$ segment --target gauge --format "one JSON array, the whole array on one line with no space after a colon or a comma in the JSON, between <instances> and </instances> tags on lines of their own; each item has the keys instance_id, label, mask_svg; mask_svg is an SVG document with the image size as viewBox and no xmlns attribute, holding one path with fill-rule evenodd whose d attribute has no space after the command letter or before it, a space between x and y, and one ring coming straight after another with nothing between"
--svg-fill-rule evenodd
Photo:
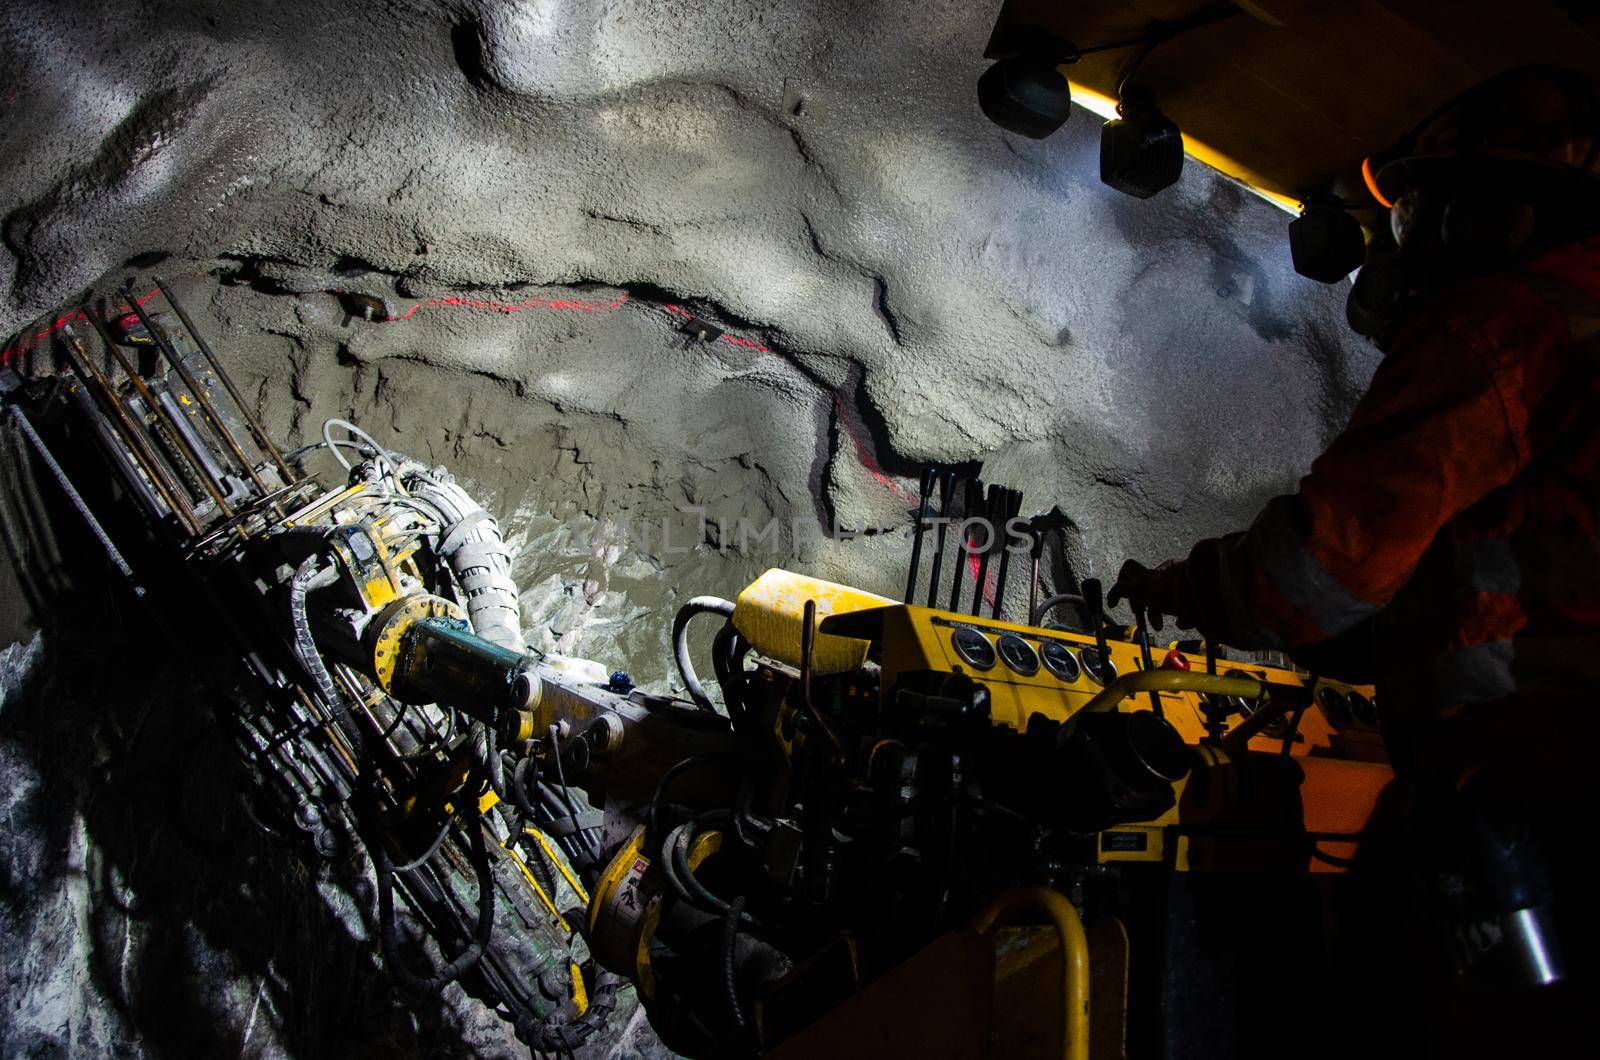
<instances>
[{"instance_id":1,"label":"gauge","mask_svg":"<svg viewBox=\"0 0 1600 1060\"><path fill-rule=\"evenodd\" d=\"M1076 657L1067 645L1058 641L1046 640L1041 643L1040 653L1045 667L1051 673L1064 682L1073 683L1079 678L1081 670Z\"/></svg>"},{"instance_id":2,"label":"gauge","mask_svg":"<svg viewBox=\"0 0 1600 1060\"><path fill-rule=\"evenodd\" d=\"M1325 685L1318 692L1318 702L1327 718L1336 725L1343 727L1350 723L1351 713L1348 701L1345 695L1334 687Z\"/></svg>"},{"instance_id":3,"label":"gauge","mask_svg":"<svg viewBox=\"0 0 1600 1060\"><path fill-rule=\"evenodd\" d=\"M1109 657L1109 653L1104 653L1096 646L1086 646L1079 652L1083 670L1094 682L1103 686L1109 684L1117 675L1116 667Z\"/></svg>"},{"instance_id":4,"label":"gauge","mask_svg":"<svg viewBox=\"0 0 1600 1060\"><path fill-rule=\"evenodd\" d=\"M1040 664L1039 657L1031 645L1021 637L1014 633L1006 633L1001 635L996 643L999 655L1009 669L1023 676L1030 676L1037 673Z\"/></svg>"},{"instance_id":5,"label":"gauge","mask_svg":"<svg viewBox=\"0 0 1600 1060\"><path fill-rule=\"evenodd\" d=\"M1372 700L1357 691L1351 690L1346 695L1346 699L1350 713L1358 723L1368 727L1376 727L1378 720L1375 705Z\"/></svg>"},{"instance_id":6,"label":"gauge","mask_svg":"<svg viewBox=\"0 0 1600 1060\"><path fill-rule=\"evenodd\" d=\"M1260 705L1254 698L1232 697L1229 701L1233 707L1243 718L1247 718L1254 714ZM1254 674L1238 669L1233 669L1225 672L1224 676L1228 678L1255 681L1259 679Z\"/></svg>"},{"instance_id":7,"label":"gauge","mask_svg":"<svg viewBox=\"0 0 1600 1060\"><path fill-rule=\"evenodd\" d=\"M996 650L986 636L972 628L963 626L955 629L951 638L953 647L960 658L975 669L985 671L991 669L996 663Z\"/></svg>"}]
</instances>

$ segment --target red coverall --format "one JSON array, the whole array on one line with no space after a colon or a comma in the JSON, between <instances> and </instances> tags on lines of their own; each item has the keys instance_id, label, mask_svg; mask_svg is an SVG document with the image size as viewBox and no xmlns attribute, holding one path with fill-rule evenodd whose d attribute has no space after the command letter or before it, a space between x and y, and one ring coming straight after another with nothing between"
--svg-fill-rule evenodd
<instances>
[{"instance_id":1,"label":"red coverall","mask_svg":"<svg viewBox=\"0 0 1600 1060\"><path fill-rule=\"evenodd\" d=\"M1555 990L1501 996L1437 993L1442 976L1427 966L1420 918L1411 917L1405 834L1377 829L1360 925L1348 944L1351 970L1394 1010L1373 1009L1375 1025L1407 1026L1409 1055L1507 1056L1530 1047L1522 1035L1539 1025L1552 1043L1590 1017L1596 927L1588 894L1593 767L1600 702L1600 240L1600 235L1548 252L1519 270L1460 283L1430 298L1397 336L1345 430L1315 463L1295 494L1272 500L1247 532L1198 543L1186 560L1158 571L1149 603L1177 614L1215 640L1247 648L1303 649L1350 630L1368 630L1385 733L1395 764L1420 785L1457 785L1468 775L1513 774L1547 858L1572 979Z\"/></svg>"},{"instance_id":2,"label":"red coverall","mask_svg":"<svg viewBox=\"0 0 1600 1060\"><path fill-rule=\"evenodd\" d=\"M1345 430L1315 463L1295 494L1272 500L1247 532L1197 543L1187 560L1161 570L1161 598L1211 638L1246 648L1292 649L1316 644L1372 619L1379 698L1388 715L1423 721L1463 712L1505 717L1507 708L1536 704L1546 709L1574 696L1600 700L1600 236L1548 252L1518 271L1462 282L1432 297L1397 336Z\"/></svg>"}]
</instances>

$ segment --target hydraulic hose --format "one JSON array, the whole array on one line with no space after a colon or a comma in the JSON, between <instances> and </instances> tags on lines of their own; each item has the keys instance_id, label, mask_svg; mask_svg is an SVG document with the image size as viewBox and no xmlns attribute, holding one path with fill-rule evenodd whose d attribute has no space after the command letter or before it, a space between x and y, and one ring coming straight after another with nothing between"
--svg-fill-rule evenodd
<instances>
[{"instance_id":1,"label":"hydraulic hose","mask_svg":"<svg viewBox=\"0 0 1600 1060\"><path fill-rule=\"evenodd\" d=\"M1081 607L1085 606L1085 600L1081 595L1072 593L1056 593L1044 599L1030 615L1029 625L1038 626L1042 618L1055 607L1065 603L1072 603Z\"/></svg>"},{"instance_id":2,"label":"hydraulic hose","mask_svg":"<svg viewBox=\"0 0 1600 1060\"><path fill-rule=\"evenodd\" d=\"M369 843L378 887L380 940L386 966L402 988L414 994L423 995L436 993L468 971L482 958L492 934L494 914L493 879L481 821L472 820L468 826L471 857L478 884L477 921L467 948L432 977L418 976L407 967L400 952L393 900L393 875L395 870L379 836Z\"/></svg>"},{"instance_id":3,"label":"hydraulic hose","mask_svg":"<svg viewBox=\"0 0 1600 1060\"><path fill-rule=\"evenodd\" d=\"M511 556L496 520L440 467L429 471L410 461L401 467L401 478L415 498L438 509L442 519L436 551L446 561L461 587L471 629L480 637L522 654L527 650L522 635L518 588L511 575Z\"/></svg>"},{"instance_id":4,"label":"hydraulic hose","mask_svg":"<svg viewBox=\"0 0 1600 1060\"><path fill-rule=\"evenodd\" d=\"M735 970L736 944L740 921L746 899L742 895L733 899L724 918L722 930L723 960L723 976L726 995L735 1025L742 1029L747 1025L738 996Z\"/></svg>"},{"instance_id":5,"label":"hydraulic hose","mask_svg":"<svg viewBox=\"0 0 1600 1060\"><path fill-rule=\"evenodd\" d=\"M312 635L307 605L309 591L331 585L340 577L337 568L330 566L319 569L320 555L311 555L301 562L289 584L289 598L293 636L292 647L297 660L315 685L317 692L330 710L337 710L341 702L340 696Z\"/></svg>"},{"instance_id":6,"label":"hydraulic hose","mask_svg":"<svg viewBox=\"0 0 1600 1060\"><path fill-rule=\"evenodd\" d=\"M672 640L675 661L686 690L695 704L703 711L716 712L712 702L697 678L688 650L687 639L687 627L693 616L712 612L731 619L735 608L734 602L714 596L698 596L691 599L680 608L674 621L672 632Z\"/></svg>"}]
</instances>

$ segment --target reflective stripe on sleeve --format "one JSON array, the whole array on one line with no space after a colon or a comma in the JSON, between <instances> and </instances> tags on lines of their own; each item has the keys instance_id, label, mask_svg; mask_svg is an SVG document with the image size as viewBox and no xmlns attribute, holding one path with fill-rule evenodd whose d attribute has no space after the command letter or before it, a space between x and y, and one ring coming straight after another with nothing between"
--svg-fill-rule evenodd
<instances>
[{"instance_id":1,"label":"reflective stripe on sleeve","mask_svg":"<svg viewBox=\"0 0 1600 1060\"><path fill-rule=\"evenodd\" d=\"M1373 615L1381 606L1356 597L1315 559L1306 548L1294 523L1291 497L1278 497L1271 501L1251 529L1246 539L1265 575L1286 601L1299 610L1330 637Z\"/></svg>"},{"instance_id":2,"label":"reflective stripe on sleeve","mask_svg":"<svg viewBox=\"0 0 1600 1060\"><path fill-rule=\"evenodd\" d=\"M1458 591L1525 595L1544 600L1577 601L1600 599L1600 539L1589 537L1555 538L1540 535L1481 541L1457 547L1454 564L1454 582Z\"/></svg>"}]
</instances>

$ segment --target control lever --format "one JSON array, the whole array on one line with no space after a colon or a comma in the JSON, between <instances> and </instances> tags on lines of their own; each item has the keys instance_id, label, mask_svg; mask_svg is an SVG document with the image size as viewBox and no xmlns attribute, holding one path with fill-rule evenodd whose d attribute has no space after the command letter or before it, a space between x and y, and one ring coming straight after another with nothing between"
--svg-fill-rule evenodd
<instances>
[{"instance_id":1,"label":"control lever","mask_svg":"<svg viewBox=\"0 0 1600 1060\"><path fill-rule=\"evenodd\" d=\"M1029 521L1028 530L1033 543L1030 552L1031 567L1029 597L1028 624L1035 624L1038 611L1039 572L1047 534L1052 530L1063 531L1068 524L1067 517L1058 506L1053 506L1050 511L1037 514Z\"/></svg>"},{"instance_id":2,"label":"control lever","mask_svg":"<svg viewBox=\"0 0 1600 1060\"><path fill-rule=\"evenodd\" d=\"M1083 599L1096 639L1096 647L1102 659L1109 659L1105 626L1106 619L1102 583L1096 578L1082 580L1081 586Z\"/></svg>"},{"instance_id":3,"label":"control lever","mask_svg":"<svg viewBox=\"0 0 1600 1060\"><path fill-rule=\"evenodd\" d=\"M973 604L970 613L975 616L981 615L984 590L986 586L989 561L994 551L999 535L995 529L997 518L1004 509L1004 488L996 484L990 484L987 488L984 500L984 517L989 525L989 537L985 548L980 557L976 577L976 585Z\"/></svg>"},{"instance_id":4,"label":"control lever","mask_svg":"<svg viewBox=\"0 0 1600 1060\"><path fill-rule=\"evenodd\" d=\"M1009 534L1010 522L1019 515L1023 496L1020 490L1006 489L1002 491L1004 505L1003 518L997 532L1000 557L995 596L991 613L992 617L999 619L1002 614L1008 570L1011 557Z\"/></svg>"},{"instance_id":5,"label":"control lever","mask_svg":"<svg viewBox=\"0 0 1600 1060\"><path fill-rule=\"evenodd\" d=\"M913 602L915 586L919 571L930 501L939 469L930 464L922 470L920 485L920 496L915 525L905 593L905 602L909 604Z\"/></svg>"},{"instance_id":6,"label":"control lever","mask_svg":"<svg viewBox=\"0 0 1600 1060\"><path fill-rule=\"evenodd\" d=\"M927 592L927 607L936 607L935 599L939 584L943 557L946 547L948 523L958 474L956 468L943 468L938 474L938 489L940 501L940 518L936 533L936 545L931 566L931 575Z\"/></svg>"},{"instance_id":7,"label":"control lever","mask_svg":"<svg viewBox=\"0 0 1600 1060\"><path fill-rule=\"evenodd\" d=\"M948 610L955 613L960 610L961 587L965 571L970 536L964 527L958 543L956 559ZM964 517L970 517L977 513L983 501L983 485L975 475L965 481L963 513Z\"/></svg>"},{"instance_id":8,"label":"control lever","mask_svg":"<svg viewBox=\"0 0 1600 1060\"><path fill-rule=\"evenodd\" d=\"M1133 607L1133 613L1137 626L1137 642L1140 649L1143 668L1147 671L1154 671L1154 665L1149 636L1147 616L1143 608ZM1158 692L1152 689L1148 692L1153 709L1158 716L1165 717Z\"/></svg>"}]
</instances>

